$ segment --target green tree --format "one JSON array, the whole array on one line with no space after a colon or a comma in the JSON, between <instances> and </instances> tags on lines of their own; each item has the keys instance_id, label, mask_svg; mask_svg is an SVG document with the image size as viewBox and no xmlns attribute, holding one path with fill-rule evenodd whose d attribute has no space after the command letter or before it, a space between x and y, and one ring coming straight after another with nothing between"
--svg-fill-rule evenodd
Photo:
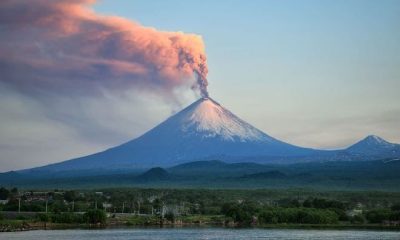
<instances>
[{"instance_id":1,"label":"green tree","mask_svg":"<svg viewBox=\"0 0 400 240\"><path fill-rule=\"evenodd\" d=\"M57 200L55 201L51 204L51 208L54 213L58 213L65 212L68 210L68 206L61 200Z\"/></svg>"},{"instance_id":2,"label":"green tree","mask_svg":"<svg viewBox=\"0 0 400 240\"><path fill-rule=\"evenodd\" d=\"M10 191L3 187L1 187L0 190L0 200L4 200L8 199L10 192Z\"/></svg>"},{"instance_id":3,"label":"green tree","mask_svg":"<svg viewBox=\"0 0 400 240\"><path fill-rule=\"evenodd\" d=\"M222 206L221 211L224 215L230 217L236 222L243 224L247 224L251 223L252 219L253 216L256 215L257 209L256 205L254 203L247 201L245 201L241 203L226 203Z\"/></svg>"},{"instance_id":4,"label":"green tree","mask_svg":"<svg viewBox=\"0 0 400 240\"><path fill-rule=\"evenodd\" d=\"M400 211L395 211L391 213L389 218L390 218L391 221L400 221Z\"/></svg>"},{"instance_id":5,"label":"green tree","mask_svg":"<svg viewBox=\"0 0 400 240\"><path fill-rule=\"evenodd\" d=\"M394 211L400 211L400 203L395 203L397 204L392 205L391 210Z\"/></svg>"},{"instance_id":6,"label":"green tree","mask_svg":"<svg viewBox=\"0 0 400 240\"><path fill-rule=\"evenodd\" d=\"M365 221L364 217L360 214L358 215L353 216L350 220L352 224L353 223L361 223L361 224L365 222Z\"/></svg>"},{"instance_id":7,"label":"green tree","mask_svg":"<svg viewBox=\"0 0 400 240\"><path fill-rule=\"evenodd\" d=\"M321 198L317 198L311 199L310 198L303 202L303 207L311 208L326 209L333 208L345 210L346 209L346 205L342 202L334 200L330 200Z\"/></svg>"},{"instance_id":8,"label":"green tree","mask_svg":"<svg viewBox=\"0 0 400 240\"><path fill-rule=\"evenodd\" d=\"M97 209L87 211L84 215L85 217L87 222L93 224L99 224L97 223L104 224L106 221L106 215L105 211Z\"/></svg>"},{"instance_id":9,"label":"green tree","mask_svg":"<svg viewBox=\"0 0 400 240\"><path fill-rule=\"evenodd\" d=\"M278 223L279 220L277 215L275 211L268 209L263 211L259 214L258 219L260 223L269 224L274 224Z\"/></svg>"},{"instance_id":10,"label":"green tree","mask_svg":"<svg viewBox=\"0 0 400 240\"><path fill-rule=\"evenodd\" d=\"M165 215L165 217L168 221L173 222L175 221L175 216L173 212L167 212Z\"/></svg>"},{"instance_id":11,"label":"green tree","mask_svg":"<svg viewBox=\"0 0 400 240\"><path fill-rule=\"evenodd\" d=\"M18 197L18 193L19 195L18 189L14 187L15 188L12 188L9 194L8 198L13 199L19 198Z\"/></svg>"},{"instance_id":12,"label":"green tree","mask_svg":"<svg viewBox=\"0 0 400 240\"><path fill-rule=\"evenodd\" d=\"M64 194L64 199L69 202L75 201L77 199L77 195L76 191L70 190L72 191L66 191Z\"/></svg>"},{"instance_id":13,"label":"green tree","mask_svg":"<svg viewBox=\"0 0 400 240\"><path fill-rule=\"evenodd\" d=\"M371 223L382 223L382 221L391 219L390 218L391 212L389 209L375 209L368 211L366 214L366 219Z\"/></svg>"},{"instance_id":14,"label":"green tree","mask_svg":"<svg viewBox=\"0 0 400 240\"><path fill-rule=\"evenodd\" d=\"M39 221L44 222L49 222L50 220L51 219L49 214L44 213L40 213L36 215L36 217Z\"/></svg>"}]
</instances>

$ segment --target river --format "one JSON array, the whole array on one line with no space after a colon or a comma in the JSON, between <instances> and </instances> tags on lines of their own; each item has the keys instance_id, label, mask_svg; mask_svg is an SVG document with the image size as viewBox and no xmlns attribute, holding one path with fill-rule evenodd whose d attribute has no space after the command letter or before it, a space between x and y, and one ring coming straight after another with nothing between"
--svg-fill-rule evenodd
<instances>
[{"instance_id":1,"label":"river","mask_svg":"<svg viewBox=\"0 0 400 240\"><path fill-rule=\"evenodd\" d=\"M172 240L191 239L218 240L222 239L231 240L264 239L282 239L286 240L293 239L303 239L312 240L316 239L327 240L378 240L400 240L400 231L390 231L352 230L297 230L275 229L241 229L219 228L177 228L143 229L133 228L131 229L115 229L93 230L42 230L22 232L0 233L0 239L15 240L45 240L49 239L66 240L79 240L83 239L94 240L113 240L138 239Z\"/></svg>"}]
</instances>

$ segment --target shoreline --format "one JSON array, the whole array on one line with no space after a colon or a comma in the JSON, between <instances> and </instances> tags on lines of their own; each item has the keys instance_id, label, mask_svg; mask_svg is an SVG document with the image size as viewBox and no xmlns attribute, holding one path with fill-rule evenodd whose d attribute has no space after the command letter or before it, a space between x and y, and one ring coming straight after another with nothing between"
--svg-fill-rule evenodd
<instances>
[{"instance_id":1,"label":"shoreline","mask_svg":"<svg viewBox=\"0 0 400 240\"><path fill-rule=\"evenodd\" d=\"M16 220L11 222L5 223L0 222L0 232L16 232L27 231L44 230L48 231L55 230L70 230L74 229L89 230L114 229L146 229L151 228L155 229L172 228L219 228L242 229L281 229L314 230L357 230L362 231L366 230L387 231L400 231L400 226L390 226L375 224L356 225L344 224L267 224L251 226L241 226L218 223L181 223L177 224L173 223L161 224L137 225L131 225L126 223L120 224L112 224L108 223L103 225L99 224L78 224L56 223L31 222L23 220Z\"/></svg>"}]
</instances>

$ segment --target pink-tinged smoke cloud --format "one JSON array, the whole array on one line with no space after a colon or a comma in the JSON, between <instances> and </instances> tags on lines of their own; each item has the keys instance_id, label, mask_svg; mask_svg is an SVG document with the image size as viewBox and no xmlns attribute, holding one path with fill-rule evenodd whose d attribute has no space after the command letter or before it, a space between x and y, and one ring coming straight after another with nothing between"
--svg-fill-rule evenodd
<instances>
[{"instance_id":1,"label":"pink-tinged smoke cloud","mask_svg":"<svg viewBox=\"0 0 400 240\"><path fill-rule=\"evenodd\" d=\"M174 89L182 87L192 88L203 96L207 96L207 67L204 45L201 36L179 32L169 32L159 31L119 17L99 15L90 8L95 0L1 0L0 5L0 81L13 86L23 91L40 93L45 91L89 94L98 92L100 88L125 89L129 87L152 89L167 93L172 93Z\"/></svg>"}]
</instances>

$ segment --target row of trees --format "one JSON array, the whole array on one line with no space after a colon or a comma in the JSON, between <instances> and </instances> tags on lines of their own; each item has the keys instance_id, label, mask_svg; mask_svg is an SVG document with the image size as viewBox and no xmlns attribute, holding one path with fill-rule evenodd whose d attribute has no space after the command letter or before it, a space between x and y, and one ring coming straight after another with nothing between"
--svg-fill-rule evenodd
<instances>
[{"instance_id":1,"label":"row of trees","mask_svg":"<svg viewBox=\"0 0 400 240\"><path fill-rule=\"evenodd\" d=\"M295 198L283 198L272 201L263 197L264 193L261 189L247 192L222 190L184 189L106 189L101 192L89 191L60 191L56 190L46 193L47 200L31 201L23 194L18 193L17 189L10 189L0 188L0 198L6 198L10 201L5 205L0 205L0 210L7 211L23 211L46 212L57 214L51 217L56 223L60 217L66 221L80 222L78 217L67 214L63 215L59 213L76 212L87 212L91 210L101 209L113 212L152 214L157 215L166 205L170 210L179 209L179 215L224 215L240 223L250 223L256 221L262 223L334 223L341 221L380 223L384 221L399 221L400 205L388 202L380 206L374 205L362 205L363 213L356 216L349 216L348 211L359 205L360 197L343 201L318 197L301 198L299 193ZM109 204L109 207L103 208L103 203ZM174 218L168 215L170 219Z\"/></svg>"},{"instance_id":2,"label":"row of trees","mask_svg":"<svg viewBox=\"0 0 400 240\"><path fill-rule=\"evenodd\" d=\"M94 224L105 224L106 222L106 213L102 210L96 209L92 209L83 214L69 213L68 212L64 213L41 213L37 214L36 218L40 221L43 222L64 223L68 223L81 224L85 223Z\"/></svg>"},{"instance_id":3,"label":"row of trees","mask_svg":"<svg viewBox=\"0 0 400 240\"><path fill-rule=\"evenodd\" d=\"M393 205L390 209L370 209L361 214L350 216L346 214L345 209L346 209L345 204L335 201L323 199L311 199L301 204L292 202L285 207L279 206L272 207L270 206L265 206L252 202L246 201L239 203L235 202L229 203L225 203L222 207L221 212L226 216L230 218L237 223L246 225L251 223L268 224L290 223L303 224L334 224L340 221L348 221L354 223L383 223L386 221L400 221L400 204Z\"/></svg>"},{"instance_id":4,"label":"row of trees","mask_svg":"<svg viewBox=\"0 0 400 240\"><path fill-rule=\"evenodd\" d=\"M313 224L333 224L339 222L339 216L335 212L335 211L323 209L303 208L273 208L271 209L267 209L263 210L258 216L259 222L268 224L285 223Z\"/></svg>"},{"instance_id":5,"label":"row of trees","mask_svg":"<svg viewBox=\"0 0 400 240\"><path fill-rule=\"evenodd\" d=\"M385 221L400 221L400 204L395 204L397 205L393 205L390 209L385 208L377 209L373 209L366 212L365 217L368 222L373 223L381 223Z\"/></svg>"},{"instance_id":6,"label":"row of trees","mask_svg":"<svg viewBox=\"0 0 400 240\"><path fill-rule=\"evenodd\" d=\"M250 224L256 222L262 224L293 223L308 224L331 224L339 222L339 216L334 210L312 208L296 207L290 207L286 208L282 207L264 207L251 202L243 202L241 203L225 203L222 208L221 212L226 216L232 218L236 222L242 224Z\"/></svg>"}]
</instances>

